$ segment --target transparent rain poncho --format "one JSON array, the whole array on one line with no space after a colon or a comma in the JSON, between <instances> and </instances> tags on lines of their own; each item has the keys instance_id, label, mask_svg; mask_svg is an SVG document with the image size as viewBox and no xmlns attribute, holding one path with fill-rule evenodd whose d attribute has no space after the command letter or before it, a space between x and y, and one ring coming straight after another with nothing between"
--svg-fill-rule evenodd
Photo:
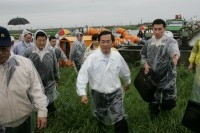
<instances>
[{"instance_id":1,"label":"transparent rain poncho","mask_svg":"<svg viewBox=\"0 0 200 133\"><path fill-rule=\"evenodd\" d=\"M150 65L151 69L153 72L153 79L157 84L158 88L164 88L162 89L168 88L171 86L175 86L171 88L176 88L176 67L173 63L172 58L174 54L177 54L179 58L180 56L180 52L178 46L177 41L171 37L167 37L165 34L160 40L156 40L154 36L146 42L141 51L141 55L142 63L143 64L146 62Z\"/></svg>"},{"instance_id":2,"label":"transparent rain poncho","mask_svg":"<svg viewBox=\"0 0 200 133\"><path fill-rule=\"evenodd\" d=\"M199 103L200 103L200 66L199 64L197 68L196 66L196 73L194 78L194 82L193 86L192 95L191 99Z\"/></svg>"},{"instance_id":3,"label":"transparent rain poncho","mask_svg":"<svg viewBox=\"0 0 200 133\"><path fill-rule=\"evenodd\" d=\"M105 94L97 92L98 91L91 90L92 104L93 115L98 119L98 120L106 125L111 125L121 120L122 120L125 115L125 112L123 106L123 98L124 92L123 94L122 89L118 89L118 90L114 92L109 94Z\"/></svg>"},{"instance_id":4,"label":"transparent rain poncho","mask_svg":"<svg viewBox=\"0 0 200 133\"><path fill-rule=\"evenodd\" d=\"M53 47L49 44L46 46L53 50L56 56L57 62L59 59L66 60L67 58L65 54L61 48L57 45Z\"/></svg>"},{"instance_id":5,"label":"transparent rain poncho","mask_svg":"<svg viewBox=\"0 0 200 133\"><path fill-rule=\"evenodd\" d=\"M86 49L86 46L84 41L82 40L81 42L77 40L76 39L73 43L70 53L69 58L72 62L73 60L77 68L78 71L83 63L84 59L84 53Z\"/></svg>"},{"instance_id":6,"label":"transparent rain poncho","mask_svg":"<svg viewBox=\"0 0 200 133\"><path fill-rule=\"evenodd\" d=\"M101 51L102 50L98 49L86 59L78 74L77 81L76 86L77 84L77 94L80 96L87 95L86 86L87 88L87 84L89 81L89 84L91 95L92 110L95 117L101 122L107 125L111 125L121 120L122 120L125 115L123 104L124 93L122 87L121 80L123 80L126 84L130 84L131 82L130 75L130 71L125 61L122 57L117 51L111 50L111 52L109 56L103 55Z\"/></svg>"},{"instance_id":7,"label":"transparent rain poncho","mask_svg":"<svg viewBox=\"0 0 200 133\"><path fill-rule=\"evenodd\" d=\"M34 46L30 48L29 48L23 53L23 57L24 56L31 59L37 70L42 80L43 85L44 85L45 90L45 94L48 98L50 104L52 102L56 99L57 95L56 86L56 81L58 81L58 68L56 56L54 52L50 48L46 47L44 47L42 51L39 50L36 45L36 34L39 32L43 32L46 34L44 31L40 30L39 30L35 33L34 40Z\"/></svg>"}]
</instances>

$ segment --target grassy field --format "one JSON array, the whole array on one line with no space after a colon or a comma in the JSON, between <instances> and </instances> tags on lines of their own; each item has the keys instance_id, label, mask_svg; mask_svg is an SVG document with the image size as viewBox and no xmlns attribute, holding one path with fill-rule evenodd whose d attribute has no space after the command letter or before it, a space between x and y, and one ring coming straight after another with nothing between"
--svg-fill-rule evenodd
<instances>
[{"instance_id":1,"label":"grassy field","mask_svg":"<svg viewBox=\"0 0 200 133\"><path fill-rule=\"evenodd\" d=\"M188 71L183 65L178 68L177 89L178 99L176 108L169 112L161 112L158 117L153 122L150 118L148 110L148 104L143 101L136 90L132 84L129 91L126 92L124 106L125 104L125 109L127 116L127 120L129 125L129 129L130 133L191 133L191 131L184 127L181 123L182 118L186 107L187 102L190 98L192 87L194 74ZM48 124L47 128L40 132L47 133L113 133L113 126L110 126L101 128L99 127L96 119L92 115L90 106L90 102L86 106L81 104L79 95L77 97L75 85L76 79L76 74L73 68L60 68L60 83L58 88L59 96L57 100L56 99L56 104L57 110L55 118L48 118ZM135 76L139 69L140 68L130 66L132 74L132 81L134 80Z\"/></svg>"}]
</instances>

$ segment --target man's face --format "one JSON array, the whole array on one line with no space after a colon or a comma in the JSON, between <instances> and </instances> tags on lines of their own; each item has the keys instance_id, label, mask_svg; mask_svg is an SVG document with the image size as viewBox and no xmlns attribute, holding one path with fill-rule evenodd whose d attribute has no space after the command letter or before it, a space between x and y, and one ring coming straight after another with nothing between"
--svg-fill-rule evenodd
<instances>
[{"instance_id":1,"label":"man's face","mask_svg":"<svg viewBox=\"0 0 200 133\"><path fill-rule=\"evenodd\" d=\"M153 25L153 33L156 39L159 39L163 37L165 31L165 27L164 29L163 24L157 24Z\"/></svg>"},{"instance_id":2,"label":"man's face","mask_svg":"<svg viewBox=\"0 0 200 133\"><path fill-rule=\"evenodd\" d=\"M53 47L55 47L56 43L56 39L51 39L50 41L50 45Z\"/></svg>"},{"instance_id":3,"label":"man's face","mask_svg":"<svg viewBox=\"0 0 200 133\"><path fill-rule=\"evenodd\" d=\"M36 40L36 45L39 50L42 50L46 45L46 41L47 41L46 37L40 36L38 36Z\"/></svg>"},{"instance_id":4,"label":"man's face","mask_svg":"<svg viewBox=\"0 0 200 133\"><path fill-rule=\"evenodd\" d=\"M3 64L9 59L10 55L10 47L0 47L0 64Z\"/></svg>"},{"instance_id":5,"label":"man's face","mask_svg":"<svg viewBox=\"0 0 200 133\"><path fill-rule=\"evenodd\" d=\"M113 44L111 43L113 43L111 37L111 35L109 34L105 35L102 35L100 38L100 42L99 42L102 53L106 54L110 54L110 51Z\"/></svg>"},{"instance_id":6,"label":"man's face","mask_svg":"<svg viewBox=\"0 0 200 133\"><path fill-rule=\"evenodd\" d=\"M24 40L26 43L30 43L32 39L32 35L30 34L28 34L24 36Z\"/></svg>"}]
</instances>

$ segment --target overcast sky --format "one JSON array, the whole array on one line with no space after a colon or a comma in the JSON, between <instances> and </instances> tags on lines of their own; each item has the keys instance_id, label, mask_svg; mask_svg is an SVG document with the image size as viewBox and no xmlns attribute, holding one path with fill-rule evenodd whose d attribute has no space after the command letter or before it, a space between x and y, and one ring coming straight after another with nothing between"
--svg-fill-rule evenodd
<instances>
[{"instance_id":1,"label":"overcast sky","mask_svg":"<svg viewBox=\"0 0 200 133\"><path fill-rule=\"evenodd\" d=\"M189 19L195 16L200 20L200 0L1 0L0 7L0 25L5 27L9 29L20 29L24 28L33 29L37 28L66 27L84 26L87 25L91 27L94 26L113 25L137 24L141 22L151 22L157 18L161 18L165 19L174 18L176 14L181 14L184 18ZM31 23L26 25L14 26L7 25L8 21L13 18L18 17L16 16L25 18Z\"/></svg>"}]
</instances>

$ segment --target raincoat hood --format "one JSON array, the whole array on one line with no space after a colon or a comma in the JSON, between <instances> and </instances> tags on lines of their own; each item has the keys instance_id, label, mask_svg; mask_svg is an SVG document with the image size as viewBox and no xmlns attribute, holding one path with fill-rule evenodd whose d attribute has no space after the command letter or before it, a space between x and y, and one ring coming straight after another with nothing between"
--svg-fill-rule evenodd
<instances>
[{"instance_id":1,"label":"raincoat hood","mask_svg":"<svg viewBox=\"0 0 200 133\"><path fill-rule=\"evenodd\" d=\"M38 33L39 32L43 32L46 36L47 40L45 46L46 47L48 43L48 37L46 33L42 30L37 30L34 35L33 41L34 45L34 47L38 47L36 45L36 37Z\"/></svg>"},{"instance_id":2,"label":"raincoat hood","mask_svg":"<svg viewBox=\"0 0 200 133\"><path fill-rule=\"evenodd\" d=\"M32 36L32 33L26 29L24 29L21 36L21 40L24 40L24 36L28 34L31 34Z\"/></svg>"},{"instance_id":3,"label":"raincoat hood","mask_svg":"<svg viewBox=\"0 0 200 133\"><path fill-rule=\"evenodd\" d=\"M79 32L76 32L75 35L77 37L81 35L83 36L83 33Z\"/></svg>"}]
</instances>

